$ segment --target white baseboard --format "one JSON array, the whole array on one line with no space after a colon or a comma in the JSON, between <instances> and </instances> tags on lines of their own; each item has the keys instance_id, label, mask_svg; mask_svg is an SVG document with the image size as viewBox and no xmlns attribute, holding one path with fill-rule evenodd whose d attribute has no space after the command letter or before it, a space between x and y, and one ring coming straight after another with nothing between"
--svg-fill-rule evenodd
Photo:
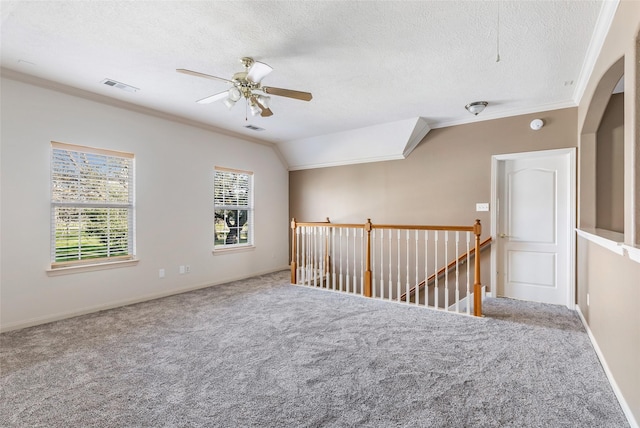
<instances>
[{"instance_id":1,"label":"white baseboard","mask_svg":"<svg viewBox=\"0 0 640 428\"><path fill-rule=\"evenodd\" d=\"M473 304L474 298L473 300L474 293L472 292L467 296L459 300L459 307L464 309L466 312L466 305L469 300L471 304L470 312L473 313ZM482 286L481 291L482 300L492 297L492 293L487 291L486 286ZM449 306L449 311L455 310L455 303Z\"/></svg>"},{"instance_id":2,"label":"white baseboard","mask_svg":"<svg viewBox=\"0 0 640 428\"><path fill-rule=\"evenodd\" d=\"M626 401L615 380L610 370L602 352L598 345L596 340L590 329L588 324L581 311L579 305L575 305L575 309L579 316L587 332L589 337L606 375L626 417L631 427L632 428L640 428L639 424L634 417L629 406Z\"/></svg>"},{"instance_id":3,"label":"white baseboard","mask_svg":"<svg viewBox=\"0 0 640 428\"><path fill-rule=\"evenodd\" d=\"M171 290L113 302L106 304L101 304L77 310L39 317L33 318L26 320L0 325L0 333L11 331L34 326L101 311L152 300L178 294L245 279L257 276L290 269L288 265L277 268L245 275L236 276L213 282L209 282Z\"/></svg>"}]
</instances>

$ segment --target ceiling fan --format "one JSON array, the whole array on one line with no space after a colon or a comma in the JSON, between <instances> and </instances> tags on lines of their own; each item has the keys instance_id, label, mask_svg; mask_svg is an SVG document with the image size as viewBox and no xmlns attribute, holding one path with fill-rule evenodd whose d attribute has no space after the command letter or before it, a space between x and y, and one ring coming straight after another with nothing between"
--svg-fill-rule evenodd
<instances>
[{"instance_id":1,"label":"ceiling fan","mask_svg":"<svg viewBox=\"0 0 640 428\"><path fill-rule=\"evenodd\" d=\"M264 63L256 61L249 57L242 57L241 61L245 68L245 71L235 73L231 79L223 78L185 69L177 69L176 72L214 80L223 81L233 86L230 89L207 97L197 101L197 103L206 104L224 99L224 103L230 110L234 106L236 102L242 98L245 98L252 115L255 116L259 114L263 117L273 116L273 112L269 109L270 99L269 95L281 96L306 101L312 100L312 93L293 90L272 87L262 86L261 81L266 76L273 70L270 66ZM268 94L264 95L258 92Z\"/></svg>"}]
</instances>

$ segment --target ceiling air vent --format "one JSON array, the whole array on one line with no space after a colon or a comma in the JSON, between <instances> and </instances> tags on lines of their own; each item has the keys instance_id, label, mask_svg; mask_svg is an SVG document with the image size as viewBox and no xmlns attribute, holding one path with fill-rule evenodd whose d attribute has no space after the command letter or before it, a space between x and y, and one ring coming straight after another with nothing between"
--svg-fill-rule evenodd
<instances>
[{"instance_id":1,"label":"ceiling air vent","mask_svg":"<svg viewBox=\"0 0 640 428\"><path fill-rule=\"evenodd\" d=\"M255 131L262 131L265 129L252 125L246 125L245 128Z\"/></svg>"},{"instance_id":2,"label":"ceiling air vent","mask_svg":"<svg viewBox=\"0 0 640 428\"><path fill-rule=\"evenodd\" d=\"M104 79L101 83L105 84L105 85L113 87L129 92L135 92L139 91L139 88L134 87L111 79Z\"/></svg>"}]
</instances>

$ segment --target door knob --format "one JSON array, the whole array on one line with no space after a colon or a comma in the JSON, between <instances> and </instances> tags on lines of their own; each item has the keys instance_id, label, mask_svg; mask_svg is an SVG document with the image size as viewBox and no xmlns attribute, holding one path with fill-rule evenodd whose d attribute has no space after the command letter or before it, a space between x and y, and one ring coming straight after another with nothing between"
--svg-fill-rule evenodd
<instances>
[{"instance_id":1,"label":"door knob","mask_svg":"<svg viewBox=\"0 0 640 428\"><path fill-rule=\"evenodd\" d=\"M498 235L500 236L498 237L503 238L508 238L512 237L503 233L502 233Z\"/></svg>"}]
</instances>

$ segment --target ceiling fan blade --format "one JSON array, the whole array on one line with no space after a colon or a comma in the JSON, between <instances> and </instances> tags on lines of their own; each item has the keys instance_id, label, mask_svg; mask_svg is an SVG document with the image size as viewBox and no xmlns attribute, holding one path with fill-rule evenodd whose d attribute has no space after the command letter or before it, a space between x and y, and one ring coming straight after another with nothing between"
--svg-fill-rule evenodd
<instances>
[{"instance_id":1,"label":"ceiling fan blade","mask_svg":"<svg viewBox=\"0 0 640 428\"><path fill-rule=\"evenodd\" d=\"M309 101L312 99L312 94L308 92L297 91L293 90L279 88L269 87L264 87L260 88L267 94L292 98L300 100Z\"/></svg>"},{"instance_id":2,"label":"ceiling fan blade","mask_svg":"<svg viewBox=\"0 0 640 428\"><path fill-rule=\"evenodd\" d=\"M252 95L250 99L251 101L259 106L261 110L261 116L264 117L268 117L273 115L273 112L262 103L261 103L255 95Z\"/></svg>"},{"instance_id":3,"label":"ceiling fan blade","mask_svg":"<svg viewBox=\"0 0 640 428\"><path fill-rule=\"evenodd\" d=\"M228 79L223 78L206 74L186 69L176 69L177 72L185 74L192 75L197 77L201 77L213 80L223 81L228 83L233 84L234 82Z\"/></svg>"},{"instance_id":4,"label":"ceiling fan blade","mask_svg":"<svg viewBox=\"0 0 640 428\"><path fill-rule=\"evenodd\" d=\"M224 91L219 93L218 93L199 100L196 102L199 104L208 104L226 98L228 95L228 91Z\"/></svg>"},{"instance_id":5,"label":"ceiling fan blade","mask_svg":"<svg viewBox=\"0 0 640 428\"><path fill-rule=\"evenodd\" d=\"M247 79L255 83L258 83L274 69L268 65L264 63L259 62L255 61L248 71Z\"/></svg>"}]
</instances>

